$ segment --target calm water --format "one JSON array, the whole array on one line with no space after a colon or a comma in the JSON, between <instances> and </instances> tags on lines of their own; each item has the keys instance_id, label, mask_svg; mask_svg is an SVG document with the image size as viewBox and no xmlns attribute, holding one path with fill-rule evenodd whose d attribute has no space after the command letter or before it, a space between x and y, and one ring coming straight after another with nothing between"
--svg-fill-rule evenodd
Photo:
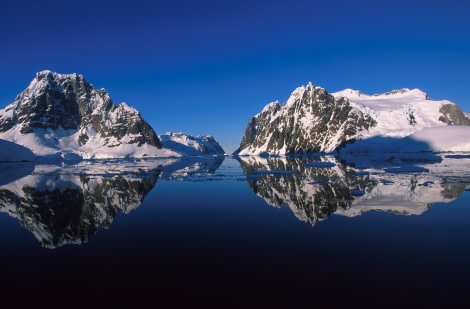
<instances>
[{"instance_id":1,"label":"calm water","mask_svg":"<svg viewBox=\"0 0 470 309\"><path fill-rule=\"evenodd\" d=\"M341 162L330 156L306 159L221 158L202 161L170 159L166 160L83 162L61 166L48 164L3 164L0 168L0 255L2 294L4 303L43 302L63 305L90 304L137 304L151 299L154 303L211 302L221 306L234 305L242 307L303 304L311 306L326 305L399 305L407 307L465 305L470 296L470 159L466 156L433 155L425 157L383 161L354 158Z\"/></svg>"}]
</instances>

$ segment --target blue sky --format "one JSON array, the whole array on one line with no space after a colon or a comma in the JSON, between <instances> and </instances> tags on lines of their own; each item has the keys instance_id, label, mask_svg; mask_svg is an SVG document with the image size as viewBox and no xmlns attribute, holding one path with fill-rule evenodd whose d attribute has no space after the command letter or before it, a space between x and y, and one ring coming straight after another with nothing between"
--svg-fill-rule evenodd
<instances>
[{"instance_id":1,"label":"blue sky","mask_svg":"<svg viewBox=\"0 0 470 309\"><path fill-rule=\"evenodd\" d=\"M427 1L403 0L387 1L242 1L139 1L27 1L18 0L0 4L0 108L10 104L17 94L26 88L36 72L47 69L61 73L80 73L97 88L105 88L116 103L124 101L138 109L159 135L168 131L199 135L213 135L229 154L239 145L250 117L259 112L269 102L277 100L284 102L295 88L311 82L332 92L350 87L371 94L403 88L419 88L435 99L448 99L460 105L464 111L470 111L470 2L465 0Z\"/></svg>"}]
</instances>

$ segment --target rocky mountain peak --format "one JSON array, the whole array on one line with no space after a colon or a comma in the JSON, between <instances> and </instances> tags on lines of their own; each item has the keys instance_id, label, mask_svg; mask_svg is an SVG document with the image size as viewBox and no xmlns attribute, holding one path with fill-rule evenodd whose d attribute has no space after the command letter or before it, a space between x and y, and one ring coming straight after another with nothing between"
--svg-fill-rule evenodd
<instances>
[{"instance_id":1,"label":"rocky mountain peak","mask_svg":"<svg viewBox=\"0 0 470 309\"><path fill-rule=\"evenodd\" d=\"M174 150L174 151L183 155L191 156L210 155L223 155L226 153L223 149L215 139L212 135L202 136L194 136L185 134L181 132L174 133L170 132L166 132L168 133L159 135L159 139L160 139L164 147L170 148Z\"/></svg>"},{"instance_id":2,"label":"rocky mountain peak","mask_svg":"<svg viewBox=\"0 0 470 309\"><path fill-rule=\"evenodd\" d=\"M352 108L347 98L336 99L323 88L308 82L307 86L296 88L284 105L274 102L265 107L261 113L251 118L248 124L237 154L261 154L265 153L280 154L293 154L331 151L355 136L359 132L374 125L374 121L371 117L360 112L352 113Z\"/></svg>"},{"instance_id":3,"label":"rocky mountain peak","mask_svg":"<svg viewBox=\"0 0 470 309\"><path fill-rule=\"evenodd\" d=\"M425 128L446 125L469 125L470 123L457 105L449 101L432 101L425 92L418 89L411 89L405 88L375 95L368 95L356 90L348 89L330 94L324 89L309 82L306 86L296 88L284 105L277 102L269 103L261 112L250 119L239 147L235 154L246 155L275 154L302 154L316 152L331 152L339 150L359 139L381 136L397 138L402 138Z\"/></svg>"},{"instance_id":4,"label":"rocky mountain peak","mask_svg":"<svg viewBox=\"0 0 470 309\"><path fill-rule=\"evenodd\" d=\"M11 136L16 136L11 131L15 131L22 135L35 134L42 140L47 139L44 135L46 131L52 133L58 141L63 135L73 136L78 147L86 145L92 136L97 142L96 136L99 140L99 145L94 145L90 148L103 147L114 147L124 144L135 144L139 146L146 144L153 147L161 148L160 142L155 132L141 116L139 112L125 103L116 106L105 89L96 90L81 74L60 74L45 70L38 72L27 88L16 97L14 101L3 110L0 110L0 135L7 135L6 139L14 141ZM69 137L68 144L73 143Z\"/></svg>"},{"instance_id":5,"label":"rocky mountain peak","mask_svg":"<svg viewBox=\"0 0 470 309\"><path fill-rule=\"evenodd\" d=\"M301 102L301 101L304 102L309 100L313 100L317 98L324 98L327 94L326 90L323 88L316 86L310 82L305 86L302 86L295 89L291 94L285 105L290 105Z\"/></svg>"}]
</instances>

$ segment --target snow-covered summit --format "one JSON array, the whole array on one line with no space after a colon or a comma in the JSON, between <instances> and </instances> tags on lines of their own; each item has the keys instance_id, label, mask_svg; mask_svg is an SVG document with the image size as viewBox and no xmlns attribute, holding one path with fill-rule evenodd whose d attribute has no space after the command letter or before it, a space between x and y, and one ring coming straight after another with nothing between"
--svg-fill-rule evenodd
<instances>
[{"instance_id":1,"label":"snow-covered summit","mask_svg":"<svg viewBox=\"0 0 470 309\"><path fill-rule=\"evenodd\" d=\"M425 92L419 89L412 89L404 88L399 90L395 90L381 94L368 95L361 92L348 89L331 94L337 99L343 97L347 98L353 108L369 115L378 123L367 131L361 132L362 138L372 137L377 135L391 137L404 137L426 128L450 125L470 125L470 121L465 117L459 107L453 102L446 100L437 101L431 100Z\"/></svg>"},{"instance_id":2,"label":"snow-covered summit","mask_svg":"<svg viewBox=\"0 0 470 309\"><path fill-rule=\"evenodd\" d=\"M316 86L311 82L308 82L307 85L296 88L291 94L289 98L285 104L287 106L289 106L295 103L296 101L308 96L312 96L313 93L317 90L324 90L323 88Z\"/></svg>"},{"instance_id":3,"label":"snow-covered summit","mask_svg":"<svg viewBox=\"0 0 470 309\"><path fill-rule=\"evenodd\" d=\"M448 125L459 125L470 126L470 121L455 103L447 100L435 101L430 99L426 93L419 89L411 89L405 88L388 92L381 94L369 95L357 90L347 89L330 94L323 88L316 86L309 82L306 86L302 86L295 89L284 105L274 101L265 106L261 112L250 119L239 148L235 153L240 155L275 154L293 154L317 152L330 152L341 149L357 141L379 136L390 138L403 138L426 128L437 127L444 127Z\"/></svg>"},{"instance_id":4,"label":"snow-covered summit","mask_svg":"<svg viewBox=\"0 0 470 309\"><path fill-rule=\"evenodd\" d=\"M375 94L371 95L361 92L363 91L347 88L343 90L331 94L335 97L345 97L351 100L360 100L383 99L390 99L395 100L399 98L406 98L405 101L416 100L430 100L429 96L426 93L419 89L412 89L406 88L393 90L385 93Z\"/></svg>"},{"instance_id":5,"label":"snow-covered summit","mask_svg":"<svg viewBox=\"0 0 470 309\"><path fill-rule=\"evenodd\" d=\"M200 135L195 137L191 135L187 135L181 132L175 133L168 132L165 134L159 135L159 139L161 140L163 147L171 150L182 155L192 156L211 155L224 155L225 151L214 138L213 136L202 136Z\"/></svg>"},{"instance_id":6,"label":"snow-covered summit","mask_svg":"<svg viewBox=\"0 0 470 309\"><path fill-rule=\"evenodd\" d=\"M369 96L365 94L358 90L350 89L352 88L348 88L332 94L337 97L345 97L350 99L353 98L359 98L364 95Z\"/></svg>"},{"instance_id":7,"label":"snow-covered summit","mask_svg":"<svg viewBox=\"0 0 470 309\"><path fill-rule=\"evenodd\" d=\"M176 154L168 150L161 149L161 144L156 134L149 124L143 119L138 111L126 103L116 105L111 99L105 89L95 89L81 74L60 74L47 70L39 71L26 89L17 96L13 102L0 112L0 138L11 141L29 148L38 156L65 156L71 154L84 158L93 158L159 156L171 156Z\"/></svg>"}]
</instances>

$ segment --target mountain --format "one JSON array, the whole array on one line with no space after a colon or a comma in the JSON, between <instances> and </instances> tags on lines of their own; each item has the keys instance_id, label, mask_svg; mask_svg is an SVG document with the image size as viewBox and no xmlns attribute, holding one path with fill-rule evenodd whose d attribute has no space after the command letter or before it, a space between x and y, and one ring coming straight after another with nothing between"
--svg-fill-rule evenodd
<instances>
[{"instance_id":1,"label":"mountain","mask_svg":"<svg viewBox=\"0 0 470 309\"><path fill-rule=\"evenodd\" d=\"M223 149L215 139L211 136L199 136L195 137L191 135L187 135L183 133L169 133L163 134L158 136L164 148L172 149L173 151L182 155L189 156L214 155L223 155L226 153Z\"/></svg>"},{"instance_id":2,"label":"mountain","mask_svg":"<svg viewBox=\"0 0 470 309\"><path fill-rule=\"evenodd\" d=\"M427 128L455 125L470 126L470 121L455 103L446 100L440 101L432 101L427 94L418 89L402 89L376 95L368 95L356 90L348 89L330 94L324 89L310 83L294 90L286 103L282 105L277 101L266 105L260 113L252 117L249 121L239 148L234 154L242 155L279 154L301 154L319 152L333 152L346 147L358 140L364 140L379 136L387 139L379 141L384 142L402 138ZM463 130L470 134L470 127Z\"/></svg>"},{"instance_id":3,"label":"mountain","mask_svg":"<svg viewBox=\"0 0 470 309\"><path fill-rule=\"evenodd\" d=\"M17 96L13 102L0 112L0 138L20 144L32 150L36 156L78 156L84 158L94 158L160 156L176 155L171 151L163 149L159 139L152 127L144 120L136 109L125 103L116 105L104 89L95 89L82 75L72 74L59 74L47 70L39 72L26 89Z\"/></svg>"}]
</instances>

